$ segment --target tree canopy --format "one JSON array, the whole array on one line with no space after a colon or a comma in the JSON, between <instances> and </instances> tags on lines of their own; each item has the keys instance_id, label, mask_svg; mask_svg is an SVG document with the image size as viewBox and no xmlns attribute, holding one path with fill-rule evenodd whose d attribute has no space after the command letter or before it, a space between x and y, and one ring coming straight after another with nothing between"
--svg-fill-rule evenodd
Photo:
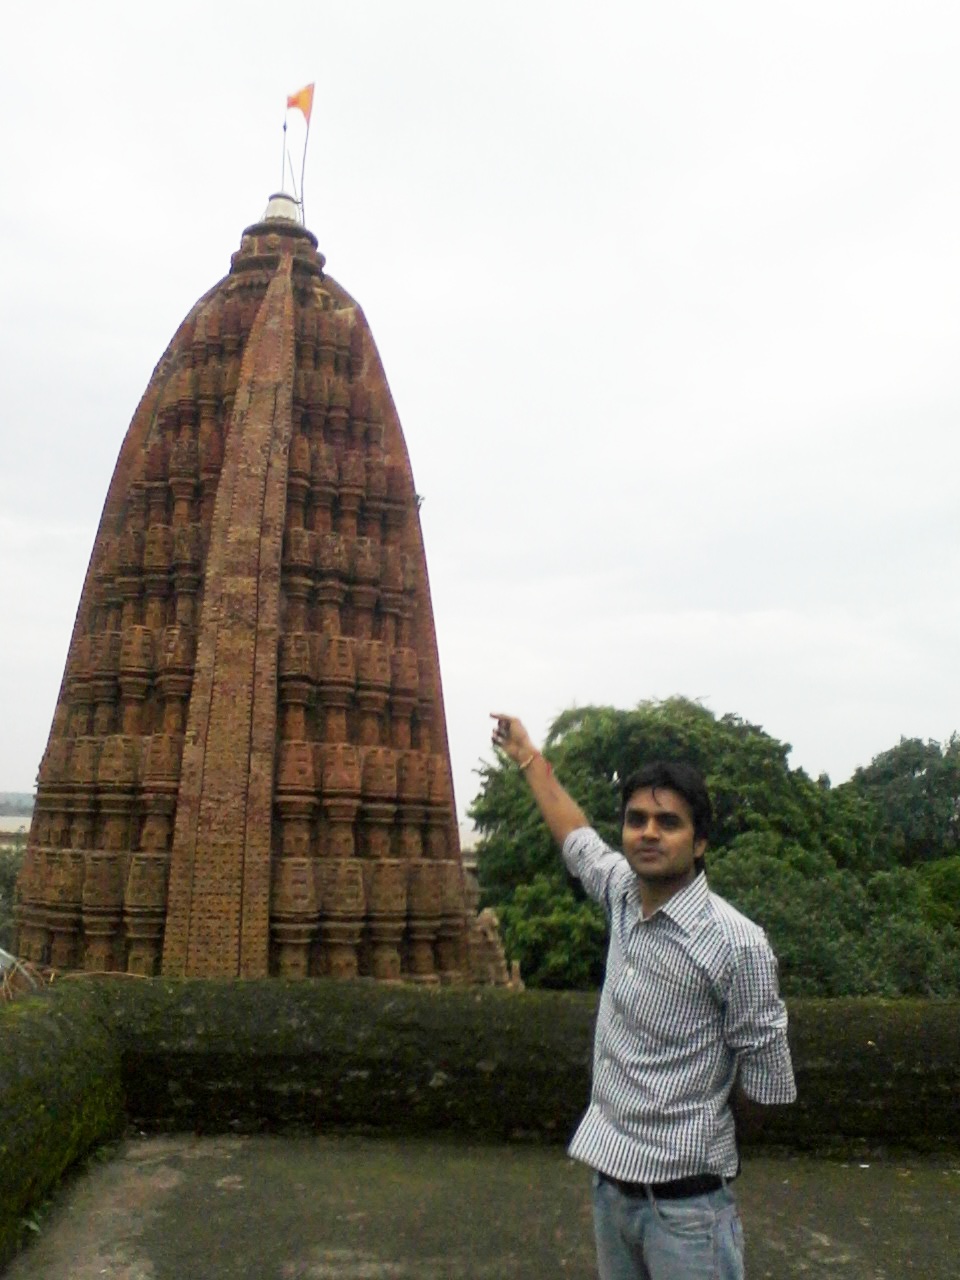
<instances>
[{"instance_id":1,"label":"tree canopy","mask_svg":"<svg viewBox=\"0 0 960 1280\"><path fill-rule=\"evenodd\" d=\"M573 708L556 717L543 752L605 840L619 846L619 781L640 764L655 759L686 760L705 773L716 816L706 860L710 886L766 929L779 958L784 992L797 995L960 994L960 858L957 853L958 742L955 736L942 752L936 743L902 742L838 788L788 765L790 747L734 714L718 716L694 700L675 698L622 710L606 707ZM606 927L601 913L567 874L520 772L503 757L481 769L481 789L470 812L481 834L477 865L484 904L497 908L510 958L520 960L525 980L530 986L581 987L596 984L603 972Z\"/></svg>"},{"instance_id":2,"label":"tree canopy","mask_svg":"<svg viewBox=\"0 0 960 1280\"><path fill-rule=\"evenodd\" d=\"M954 733L943 748L936 742L902 738L897 746L875 757L868 767L857 769L848 787L851 791L873 802L881 816L883 837L889 844L892 856L899 864L910 865L931 862L960 853L960 736Z\"/></svg>"},{"instance_id":3,"label":"tree canopy","mask_svg":"<svg viewBox=\"0 0 960 1280\"><path fill-rule=\"evenodd\" d=\"M16 877L22 861L23 852L20 848L0 846L0 949L11 951L13 946L14 924L14 894Z\"/></svg>"}]
</instances>

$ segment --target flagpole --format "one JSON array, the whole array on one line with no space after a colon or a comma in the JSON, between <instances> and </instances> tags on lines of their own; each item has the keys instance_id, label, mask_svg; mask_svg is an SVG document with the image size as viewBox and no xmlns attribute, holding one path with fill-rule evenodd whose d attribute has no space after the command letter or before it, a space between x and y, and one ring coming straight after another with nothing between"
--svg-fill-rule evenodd
<instances>
[{"instance_id":1,"label":"flagpole","mask_svg":"<svg viewBox=\"0 0 960 1280\"><path fill-rule=\"evenodd\" d=\"M306 226L304 202L303 200L304 188L306 153L309 140L310 122L308 117L304 146L301 178L300 201L301 215L304 227Z\"/></svg>"},{"instance_id":2,"label":"flagpole","mask_svg":"<svg viewBox=\"0 0 960 1280\"><path fill-rule=\"evenodd\" d=\"M293 195L299 206L300 203L300 197L298 196L295 179L295 175L292 166L292 161L288 150L287 157L287 165L290 175Z\"/></svg>"},{"instance_id":3,"label":"flagpole","mask_svg":"<svg viewBox=\"0 0 960 1280\"><path fill-rule=\"evenodd\" d=\"M281 180L280 189L282 192L285 179L287 152L286 138L287 130L287 124L288 110L286 111L283 126L283 148L281 170Z\"/></svg>"}]
</instances>

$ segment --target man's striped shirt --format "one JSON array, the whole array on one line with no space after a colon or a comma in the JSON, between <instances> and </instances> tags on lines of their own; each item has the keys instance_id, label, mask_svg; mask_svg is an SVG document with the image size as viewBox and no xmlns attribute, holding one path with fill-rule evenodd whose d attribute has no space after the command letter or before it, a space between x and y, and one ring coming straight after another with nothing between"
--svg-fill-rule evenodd
<instances>
[{"instance_id":1,"label":"man's striped shirt","mask_svg":"<svg viewBox=\"0 0 960 1280\"><path fill-rule=\"evenodd\" d=\"M572 1156L613 1177L636 1182L664 1181L700 1173L737 1174L738 1154L729 1096L736 1077L748 1097L766 1104L791 1102L797 1097L786 1033L787 1013L779 996L776 961L763 930L710 891L702 873L648 918L642 918L638 879L624 857L607 846L591 828L571 832L562 849L567 868L605 909L611 929L606 971L597 1017L591 1101L568 1150Z\"/></svg>"}]
</instances>

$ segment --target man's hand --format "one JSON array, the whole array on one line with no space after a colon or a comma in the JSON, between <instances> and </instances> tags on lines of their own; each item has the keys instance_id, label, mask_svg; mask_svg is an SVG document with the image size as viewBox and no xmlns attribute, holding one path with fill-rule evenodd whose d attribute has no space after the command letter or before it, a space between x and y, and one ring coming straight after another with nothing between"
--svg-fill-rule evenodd
<instances>
[{"instance_id":1,"label":"man's hand","mask_svg":"<svg viewBox=\"0 0 960 1280\"><path fill-rule=\"evenodd\" d=\"M566 837L571 831L589 825L587 818L576 803L561 786L553 775L551 767L534 745L522 723L517 717L502 713L490 713L496 722L492 735L493 744L518 765L530 787L542 815L556 841L562 846Z\"/></svg>"},{"instance_id":2,"label":"man's hand","mask_svg":"<svg viewBox=\"0 0 960 1280\"><path fill-rule=\"evenodd\" d=\"M490 713L497 722L492 733L492 741L494 746L501 750L515 762L519 764L538 754L524 726L518 718L504 713Z\"/></svg>"}]
</instances>

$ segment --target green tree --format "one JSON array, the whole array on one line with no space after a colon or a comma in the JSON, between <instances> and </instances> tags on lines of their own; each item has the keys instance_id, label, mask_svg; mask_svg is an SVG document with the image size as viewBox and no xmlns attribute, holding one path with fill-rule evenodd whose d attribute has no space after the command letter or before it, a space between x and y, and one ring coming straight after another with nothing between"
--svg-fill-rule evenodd
<instances>
[{"instance_id":1,"label":"green tree","mask_svg":"<svg viewBox=\"0 0 960 1280\"><path fill-rule=\"evenodd\" d=\"M840 788L870 800L879 814L880 831L895 861L905 865L916 865L960 854L960 736L954 733L943 748L938 742L902 738L897 746L875 757L869 766L857 769L849 783Z\"/></svg>"},{"instance_id":2,"label":"green tree","mask_svg":"<svg viewBox=\"0 0 960 1280\"><path fill-rule=\"evenodd\" d=\"M773 833L752 833L736 839L709 863L710 887L766 930L778 959L781 987L785 995L843 996L864 992L870 985L869 961L862 929L868 906L864 889L852 873L838 868L824 848L808 848Z\"/></svg>"},{"instance_id":3,"label":"green tree","mask_svg":"<svg viewBox=\"0 0 960 1280\"><path fill-rule=\"evenodd\" d=\"M927 923L936 930L951 928L960 934L960 853L932 862L922 864L915 869L920 889L920 911Z\"/></svg>"},{"instance_id":4,"label":"green tree","mask_svg":"<svg viewBox=\"0 0 960 1280\"><path fill-rule=\"evenodd\" d=\"M931 895L930 884L937 882L929 873L942 864L929 864L915 868L897 867L889 871L877 872L866 880L867 912L864 922L864 937L870 976L868 991L887 996L909 996L952 995L960 993L960 933L954 924L960 917L960 902L949 900L942 903Z\"/></svg>"},{"instance_id":5,"label":"green tree","mask_svg":"<svg viewBox=\"0 0 960 1280\"><path fill-rule=\"evenodd\" d=\"M921 919L900 915L886 920L882 928L871 930L871 969L873 976L872 990L886 996L933 996L957 994L955 957L956 946L937 933Z\"/></svg>"},{"instance_id":6,"label":"green tree","mask_svg":"<svg viewBox=\"0 0 960 1280\"><path fill-rule=\"evenodd\" d=\"M13 907L14 903L14 889L17 875L23 860L24 852L23 847L4 846L0 848L0 948L10 952L13 947L14 925Z\"/></svg>"},{"instance_id":7,"label":"green tree","mask_svg":"<svg viewBox=\"0 0 960 1280\"><path fill-rule=\"evenodd\" d=\"M511 960L519 960L525 982L532 986L548 988L587 988L598 985L603 975L606 926L602 911L593 901L578 899L568 887L558 888L552 880L540 873L529 885L520 886L507 904L499 909L506 952Z\"/></svg>"}]
</instances>

